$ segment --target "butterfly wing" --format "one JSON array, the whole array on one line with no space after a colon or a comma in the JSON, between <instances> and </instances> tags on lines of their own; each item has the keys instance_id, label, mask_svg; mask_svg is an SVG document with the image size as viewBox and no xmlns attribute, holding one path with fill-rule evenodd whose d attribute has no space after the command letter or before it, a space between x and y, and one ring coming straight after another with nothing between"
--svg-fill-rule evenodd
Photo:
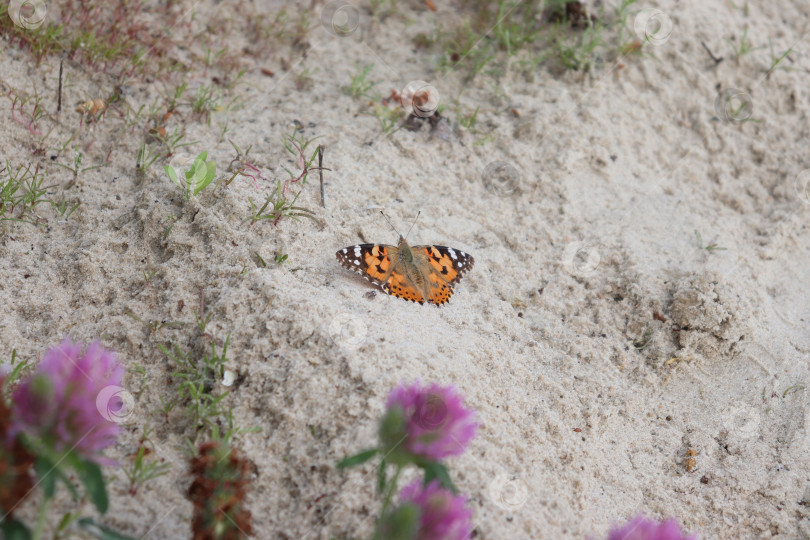
<instances>
[{"instance_id":1,"label":"butterfly wing","mask_svg":"<svg viewBox=\"0 0 810 540\"><path fill-rule=\"evenodd\" d=\"M430 271L427 276L430 287L428 301L437 305L445 304L454 293L453 286L458 283L463 275L472 268L475 260L472 256L462 251L444 246L432 246L415 246L413 251L428 263Z\"/></svg>"},{"instance_id":2,"label":"butterfly wing","mask_svg":"<svg viewBox=\"0 0 810 540\"><path fill-rule=\"evenodd\" d=\"M446 282L450 285L454 285L458 283L463 275L473 267L474 263L474 258L470 255L460 250L451 248L444 246L433 246L417 246L413 249L419 253L424 253L433 270L441 276L442 280Z\"/></svg>"},{"instance_id":3,"label":"butterfly wing","mask_svg":"<svg viewBox=\"0 0 810 540\"><path fill-rule=\"evenodd\" d=\"M343 266L360 274L374 284L384 288L388 279L391 262L390 255L391 250L397 250L394 246L375 244L360 244L344 248L336 252L336 258Z\"/></svg>"}]
</instances>

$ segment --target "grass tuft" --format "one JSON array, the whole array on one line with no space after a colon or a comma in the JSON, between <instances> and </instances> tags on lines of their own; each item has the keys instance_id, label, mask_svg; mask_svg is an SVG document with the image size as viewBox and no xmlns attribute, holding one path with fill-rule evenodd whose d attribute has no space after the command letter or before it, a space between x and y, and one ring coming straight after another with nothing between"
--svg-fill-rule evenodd
<instances>
[{"instance_id":1,"label":"grass tuft","mask_svg":"<svg viewBox=\"0 0 810 540\"><path fill-rule=\"evenodd\" d=\"M303 207L296 206L296 202L301 193L300 191L290 200L284 196L282 188L282 182L278 181L276 190L269 196L265 200L262 206L257 208L252 199L249 199L251 209L250 222L251 226L260 221L271 220L273 225L277 225L281 219L286 217L291 218L306 217L315 221L317 220L313 211Z\"/></svg>"},{"instance_id":2,"label":"grass tuft","mask_svg":"<svg viewBox=\"0 0 810 540\"><path fill-rule=\"evenodd\" d=\"M351 78L350 85L342 87L342 90L351 97L355 99L359 99L363 97L376 101L380 97L374 89L377 83L368 79L369 74L375 65L373 63L362 66L357 65L357 72Z\"/></svg>"},{"instance_id":3,"label":"grass tuft","mask_svg":"<svg viewBox=\"0 0 810 540\"><path fill-rule=\"evenodd\" d=\"M128 469L123 469L128 482L128 493L133 496L149 481L164 475L168 473L171 465L160 460L156 461L146 459L154 450L147 445L152 430L148 427L144 427L143 433L139 441L138 448L134 455L131 467Z\"/></svg>"},{"instance_id":4,"label":"grass tuft","mask_svg":"<svg viewBox=\"0 0 810 540\"><path fill-rule=\"evenodd\" d=\"M170 375L180 381L177 386L177 399L173 402L185 405L185 414L191 422L195 429L195 438L200 429L214 427L216 417L224 415L225 411L221 407L222 400L227 396L228 392L215 395L214 390L216 383L222 380L225 370L227 350L230 338L230 334L226 339L220 352L217 352L215 341L210 342L211 349L203 354L202 358L194 358L191 352L183 351L176 343L172 343L171 349L159 344L159 349L174 363L175 371Z\"/></svg>"},{"instance_id":5,"label":"grass tuft","mask_svg":"<svg viewBox=\"0 0 810 540\"><path fill-rule=\"evenodd\" d=\"M4 168L0 170L0 221L12 221L28 223L34 225L39 225L42 219L34 213L36 207L46 201L45 197L48 187L43 186L44 180L44 175L39 173L39 164L32 172L30 166L20 167L14 170L7 160Z\"/></svg>"},{"instance_id":6,"label":"grass tuft","mask_svg":"<svg viewBox=\"0 0 810 540\"><path fill-rule=\"evenodd\" d=\"M432 35L418 34L415 44L420 48L441 47L444 53L440 65L443 71L462 71L467 82L484 73L499 78L511 70L530 75L540 65L556 66L570 71L591 72L602 61L614 61L639 47L626 37L628 16L637 0L623 0L610 12L602 6L593 14L587 8L565 0L469 0L461 3L468 16L454 28L446 29L439 27Z\"/></svg>"}]
</instances>

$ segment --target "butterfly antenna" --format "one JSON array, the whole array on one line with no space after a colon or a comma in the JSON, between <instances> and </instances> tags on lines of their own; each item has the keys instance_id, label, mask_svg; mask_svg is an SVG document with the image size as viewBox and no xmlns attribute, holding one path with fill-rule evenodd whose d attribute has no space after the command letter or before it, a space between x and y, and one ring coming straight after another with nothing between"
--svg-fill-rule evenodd
<instances>
[{"instance_id":1,"label":"butterfly antenna","mask_svg":"<svg viewBox=\"0 0 810 540\"><path fill-rule=\"evenodd\" d=\"M418 219L421 213L421 209L420 211L418 211L417 215L414 220L405 237L406 238L410 233Z\"/></svg>"},{"instance_id":2,"label":"butterfly antenna","mask_svg":"<svg viewBox=\"0 0 810 540\"><path fill-rule=\"evenodd\" d=\"M397 230L393 225L389 219L384 213L385 212L381 211L381 214L385 219L397 235L401 237L400 233Z\"/></svg>"}]
</instances>

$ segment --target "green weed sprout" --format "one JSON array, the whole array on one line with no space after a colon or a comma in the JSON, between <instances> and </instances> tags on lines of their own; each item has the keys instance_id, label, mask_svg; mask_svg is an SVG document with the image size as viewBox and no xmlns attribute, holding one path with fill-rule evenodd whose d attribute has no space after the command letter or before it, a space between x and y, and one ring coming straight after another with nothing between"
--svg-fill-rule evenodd
<instances>
[{"instance_id":1,"label":"green weed sprout","mask_svg":"<svg viewBox=\"0 0 810 540\"><path fill-rule=\"evenodd\" d=\"M184 173L185 179L180 178L174 168L169 165L164 166L165 171L174 183L183 190L184 199L188 200L192 195L196 196L212 182L215 176L216 169L216 165L215 161L206 161L207 155L207 151L202 151L195 159L190 169Z\"/></svg>"}]
</instances>

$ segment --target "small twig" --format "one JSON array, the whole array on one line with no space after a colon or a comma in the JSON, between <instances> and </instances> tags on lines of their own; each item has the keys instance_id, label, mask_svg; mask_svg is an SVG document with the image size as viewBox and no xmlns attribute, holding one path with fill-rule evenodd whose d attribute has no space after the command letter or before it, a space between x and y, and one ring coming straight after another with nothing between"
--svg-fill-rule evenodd
<instances>
[{"instance_id":1,"label":"small twig","mask_svg":"<svg viewBox=\"0 0 810 540\"><path fill-rule=\"evenodd\" d=\"M323 161L323 146L319 144L318 149L318 164L320 183L320 189L321 195L322 205L325 209L325 193L323 175L323 169L322 165Z\"/></svg>"},{"instance_id":2,"label":"small twig","mask_svg":"<svg viewBox=\"0 0 810 540\"><path fill-rule=\"evenodd\" d=\"M60 61L59 72L58 91L57 100L58 98L57 107L57 113L61 113L62 103L62 94L63 72L63 65L64 57Z\"/></svg>"},{"instance_id":3,"label":"small twig","mask_svg":"<svg viewBox=\"0 0 810 540\"><path fill-rule=\"evenodd\" d=\"M714 55L703 41L701 41L701 44L711 58L715 63L716 64L718 64L723 61L723 57L718 58Z\"/></svg>"}]
</instances>

